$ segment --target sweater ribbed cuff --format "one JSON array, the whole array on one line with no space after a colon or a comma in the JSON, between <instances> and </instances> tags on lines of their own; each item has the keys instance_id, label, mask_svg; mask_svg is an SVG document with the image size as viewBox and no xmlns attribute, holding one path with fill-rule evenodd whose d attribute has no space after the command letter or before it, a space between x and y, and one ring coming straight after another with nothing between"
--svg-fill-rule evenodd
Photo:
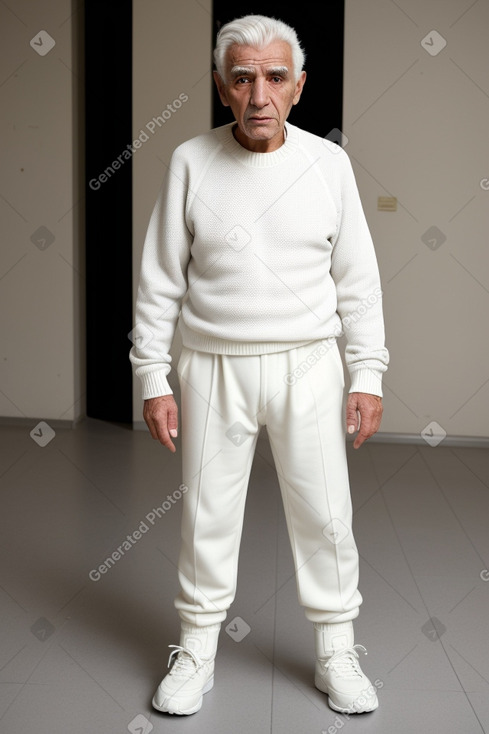
<instances>
[{"instance_id":1,"label":"sweater ribbed cuff","mask_svg":"<svg viewBox=\"0 0 489 734\"><path fill-rule=\"evenodd\" d=\"M369 369L359 369L351 374L351 385L348 393L357 392L371 394L381 397L383 396L382 387L382 378L383 372L379 370Z\"/></svg>"},{"instance_id":2,"label":"sweater ribbed cuff","mask_svg":"<svg viewBox=\"0 0 489 734\"><path fill-rule=\"evenodd\" d=\"M171 389L166 377L165 371L153 371L155 372L150 372L140 375L140 380L141 378L143 392L142 396L144 400L156 397L173 394L173 390Z\"/></svg>"}]
</instances>

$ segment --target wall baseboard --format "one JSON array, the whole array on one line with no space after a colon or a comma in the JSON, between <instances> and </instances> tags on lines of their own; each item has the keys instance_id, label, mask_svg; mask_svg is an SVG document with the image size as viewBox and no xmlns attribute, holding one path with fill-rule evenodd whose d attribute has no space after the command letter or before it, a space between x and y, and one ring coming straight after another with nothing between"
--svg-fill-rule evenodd
<instances>
[{"instance_id":1,"label":"wall baseboard","mask_svg":"<svg viewBox=\"0 0 489 734\"><path fill-rule=\"evenodd\" d=\"M392 443L413 444L425 446L429 446L428 442L419 434L398 433L384 432L379 432L369 439L369 443ZM451 436L447 435L437 446L443 447L450 446L478 448L489 448L489 437L467 436ZM353 441L353 438L348 437L348 441Z\"/></svg>"},{"instance_id":2,"label":"wall baseboard","mask_svg":"<svg viewBox=\"0 0 489 734\"><path fill-rule=\"evenodd\" d=\"M18 417L0 416L0 426L14 427L18 427L31 429L35 427L39 422L43 421L49 425L52 429L74 429L86 418L83 415L73 420L56 419L33 417Z\"/></svg>"},{"instance_id":3,"label":"wall baseboard","mask_svg":"<svg viewBox=\"0 0 489 734\"><path fill-rule=\"evenodd\" d=\"M409 444L425 446L430 446L420 434L395 433L391 432L380 432L369 439L368 443L388 443ZM444 447L448 446L457 447L484 448L489 448L489 437L455 436L447 436L438 445ZM133 430L144 430L149 431L144 421L135 421L133 424ZM347 436L347 442L353 442L354 437ZM264 432L266 435L266 426L264 426Z\"/></svg>"},{"instance_id":4,"label":"wall baseboard","mask_svg":"<svg viewBox=\"0 0 489 734\"><path fill-rule=\"evenodd\" d=\"M84 415L74 421L70 420L17 417L0 417L0 426L23 427L33 429L42 419L54 429L75 429L84 419ZM430 446L420 434L385 432L379 432L369 439L368 443L383 443L406 444L425 446ZM437 445L443 447L449 447L489 448L489 437L477 436L447 436ZM144 421L135 421L131 424L127 424L127 428L137 431L149 431ZM354 438L347 435L346 439L348 443L353 442ZM266 425L262 430L263 437L266 437Z\"/></svg>"}]
</instances>

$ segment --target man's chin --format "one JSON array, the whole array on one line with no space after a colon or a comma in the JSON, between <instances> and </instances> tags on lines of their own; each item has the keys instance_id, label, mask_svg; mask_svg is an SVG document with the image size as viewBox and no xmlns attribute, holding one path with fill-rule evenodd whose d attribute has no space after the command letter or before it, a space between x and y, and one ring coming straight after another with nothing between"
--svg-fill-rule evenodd
<instances>
[{"instance_id":1,"label":"man's chin","mask_svg":"<svg viewBox=\"0 0 489 734\"><path fill-rule=\"evenodd\" d=\"M268 147L267 143L269 140L273 150L283 142L283 135L276 122L272 120L270 124L252 125L247 124L244 131L240 128L235 137L245 148L254 149L258 152L260 151L255 148L255 144L263 143L265 146L261 152L267 152Z\"/></svg>"},{"instance_id":2,"label":"man's chin","mask_svg":"<svg viewBox=\"0 0 489 734\"><path fill-rule=\"evenodd\" d=\"M279 131L277 126L275 122L271 121L266 123L249 123L246 127L246 135L251 138L258 140L267 140L272 138L277 135Z\"/></svg>"}]
</instances>

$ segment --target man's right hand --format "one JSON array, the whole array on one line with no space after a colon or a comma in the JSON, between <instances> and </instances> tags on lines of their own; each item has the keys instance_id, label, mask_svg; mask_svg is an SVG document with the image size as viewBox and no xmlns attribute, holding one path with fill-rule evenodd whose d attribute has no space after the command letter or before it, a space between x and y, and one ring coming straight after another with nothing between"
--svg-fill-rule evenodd
<instances>
[{"instance_id":1,"label":"man's right hand","mask_svg":"<svg viewBox=\"0 0 489 734\"><path fill-rule=\"evenodd\" d=\"M162 445L167 447L171 452L175 452L176 448L171 440L171 436L176 438L178 429L178 407L172 394L144 400L143 416L153 439L159 440Z\"/></svg>"}]
</instances>

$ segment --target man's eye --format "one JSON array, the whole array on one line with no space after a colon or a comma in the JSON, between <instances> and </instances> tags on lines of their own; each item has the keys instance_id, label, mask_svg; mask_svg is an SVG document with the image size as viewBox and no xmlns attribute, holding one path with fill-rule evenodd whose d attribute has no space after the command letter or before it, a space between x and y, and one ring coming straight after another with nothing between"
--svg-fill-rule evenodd
<instances>
[{"instance_id":1,"label":"man's eye","mask_svg":"<svg viewBox=\"0 0 489 734\"><path fill-rule=\"evenodd\" d=\"M249 79L245 77L241 77L236 80L238 84L244 83L248 83L249 81Z\"/></svg>"},{"instance_id":2,"label":"man's eye","mask_svg":"<svg viewBox=\"0 0 489 734\"><path fill-rule=\"evenodd\" d=\"M274 76L276 77L272 77L272 81L278 83L282 81L282 77L278 76Z\"/></svg>"}]
</instances>

